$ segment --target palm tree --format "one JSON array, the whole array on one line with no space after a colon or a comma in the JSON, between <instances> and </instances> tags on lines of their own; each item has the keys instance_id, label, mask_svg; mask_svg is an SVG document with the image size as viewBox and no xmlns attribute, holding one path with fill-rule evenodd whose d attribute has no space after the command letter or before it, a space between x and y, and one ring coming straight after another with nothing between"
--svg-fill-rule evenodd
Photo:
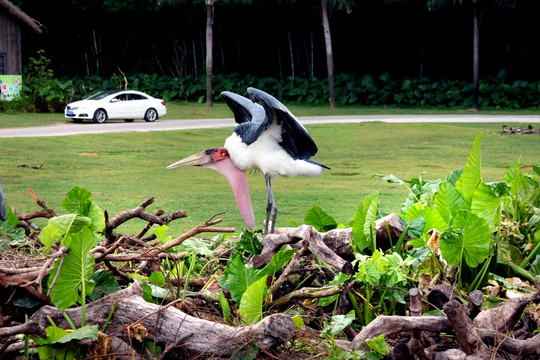
<instances>
[{"instance_id":1,"label":"palm tree","mask_svg":"<svg viewBox=\"0 0 540 360\"><path fill-rule=\"evenodd\" d=\"M480 62L479 55L480 33L480 24L479 19L481 12L480 0L471 0L473 11L473 82L472 105L472 110L478 110L479 88L479 70ZM426 0L426 6L430 9L441 9L447 6L451 1L455 4L457 3L462 4L464 0ZM490 0L499 7L514 7L518 0Z\"/></svg>"},{"instance_id":2,"label":"palm tree","mask_svg":"<svg viewBox=\"0 0 540 360\"><path fill-rule=\"evenodd\" d=\"M327 70L328 76L329 94L329 98L331 110L336 108L335 87L335 81L334 68L333 57L332 42L329 22L328 17L327 0L321 0L322 21L324 32L325 44L326 50Z\"/></svg>"},{"instance_id":3,"label":"palm tree","mask_svg":"<svg viewBox=\"0 0 540 360\"><path fill-rule=\"evenodd\" d=\"M206 62L206 107L213 107L212 91L213 92L212 84L213 68L213 32L214 10L214 0L205 0L206 8Z\"/></svg>"}]
</instances>

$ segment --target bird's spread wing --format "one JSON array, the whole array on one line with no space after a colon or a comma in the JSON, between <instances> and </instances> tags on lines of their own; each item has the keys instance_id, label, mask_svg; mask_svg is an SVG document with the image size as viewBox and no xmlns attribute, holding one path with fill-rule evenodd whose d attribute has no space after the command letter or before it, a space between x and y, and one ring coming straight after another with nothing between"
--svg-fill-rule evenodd
<instances>
[{"instance_id":1,"label":"bird's spread wing","mask_svg":"<svg viewBox=\"0 0 540 360\"><path fill-rule=\"evenodd\" d=\"M235 93L227 91L223 91L220 95L225 101L229 107L232 111L234 115L236 123L241 124L245 122L251 122L255 118L262 113L262 109L259 105L254 103L249 99L245 97Z\"/></svg>"},{"instance_id":2,"label":"bird's spread wing","mask_svg":"<svg viewBox=\"0 0 540 360\"><path fill-rule=\"evenodd\" d=\"M307 131L298 121L290 111L278 100L272 96L260 90L253 88L248 88L248 93L251 100L260 102L264 109L266 114L266 120L271 124L275 119L278 124L282 126L282 141L280 144L283 149L294 158L305 160L316 154L318 150L316 145Z\"/></svg>"},{"instance_id":3,"label":"bird's spread wing","mask_svg":"<svg viewBox=\"0 0 540 360\"><path fill-rule=\"evenodd\" d=\"M261 105L254 102L247 98L232 92L225 91L221 93L221 97L225 100L229 107L233 112L235 117L235 121L239 124L235 130L241 137L243 142L249 145L258 139L261 133L271 125L271 119L268 118L264 109Z\"/></svg>"}]
</instances>

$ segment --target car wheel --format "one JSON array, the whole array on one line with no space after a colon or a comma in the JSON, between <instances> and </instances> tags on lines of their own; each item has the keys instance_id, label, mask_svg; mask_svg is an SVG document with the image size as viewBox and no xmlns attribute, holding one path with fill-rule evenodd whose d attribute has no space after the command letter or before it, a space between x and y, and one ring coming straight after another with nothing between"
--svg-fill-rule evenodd
<instances>
[{"instance_id":1,"label":"car wheel","mask_svg":"<svg viewBox=\"0 0 540 360\"><path fill-rule=\"evenodd\" d=\"M134 121L134 119L124 119L124 121L129 123Z\"/></svg>"},{"instance_id":2,"label":"car wheel","mask_svg":"<svg viewBox=\"0 0 540 360\"><path fill-rule=\"evenodd\" d=\"M93 122L96 123L103 123L107 120L108 116L106 111L103 109L99 109L95 111L93 118Z\"/></svg>"},{"instance_id":3,"label":"car wheel","mask_svg":"<svg viewBox=\"0 0 540 360\"><path fill-rule=\"evenodd\" d=\"M155 121L158 117L158 114L156 110L152 108L149 108L146 112L144 116L144 120L147 122L151 122Z\"/></svg>"}]
</instances>

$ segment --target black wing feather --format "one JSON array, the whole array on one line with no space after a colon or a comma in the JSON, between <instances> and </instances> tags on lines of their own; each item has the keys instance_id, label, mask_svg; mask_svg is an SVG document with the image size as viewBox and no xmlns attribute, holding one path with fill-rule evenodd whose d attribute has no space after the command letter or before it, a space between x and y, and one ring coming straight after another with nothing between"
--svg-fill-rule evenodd
<instances>
[{"instance_id":1,"label":"black wing feather","mask_svg":"<svg viewBox=\"0 0 540 360\"><path fill-rule=\"evenodd\" d=\"M235 120L239 125L233 130L241 137L243 142L249 145L258 139L261 133L269 127L271 123L270 119L266 115L262 106L253 102L252 100L235 93L225 91L221 93L221 97L225 100L229 107L234 112Z\"/></svg>"},{"instance_id":2,"label":"black wing feather","mask_svg":"<svg viewBox=\"0 0 540 360\"><path fill-rule=\"evenodd\" d=\"M270 123L275 119L282 127L282 141L280 145L286 152L296 159L306 160L315 155L318 150L315 143L307 131L298 121L290 111L278 100L272 96L260 90L253 88L248 88L248 93L252 101L259 101L264 108L267 117Z\"/></svg>"},{"instance_id":3,"label":"black wing feather","mask_svg":"<svg viewBox=\"0 0 540 360\"><path fill-rule=\"evenodd\" d=\"M7 212L6 203L2 190L1 185L0 188L0 219L1 221L5 221L6 220Z\"/></svg>"}]
</instances>

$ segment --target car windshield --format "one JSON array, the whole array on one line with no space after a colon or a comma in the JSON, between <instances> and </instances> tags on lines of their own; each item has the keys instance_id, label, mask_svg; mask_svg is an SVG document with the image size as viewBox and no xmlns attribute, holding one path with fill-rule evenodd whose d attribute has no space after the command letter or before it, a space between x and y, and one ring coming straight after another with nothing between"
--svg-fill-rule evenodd
<instances>
[{"instance_id":1,"label":"car windshield","mask_svg":"<svg viewBox=\"0 0 540 360\"><path fill-rule=\"evenodd\" d=\"M120 90L107 90L95 94L89 97L88 100L99 100L104 98L110 95L122 91Z\"/></svg>"}]
</instances>

